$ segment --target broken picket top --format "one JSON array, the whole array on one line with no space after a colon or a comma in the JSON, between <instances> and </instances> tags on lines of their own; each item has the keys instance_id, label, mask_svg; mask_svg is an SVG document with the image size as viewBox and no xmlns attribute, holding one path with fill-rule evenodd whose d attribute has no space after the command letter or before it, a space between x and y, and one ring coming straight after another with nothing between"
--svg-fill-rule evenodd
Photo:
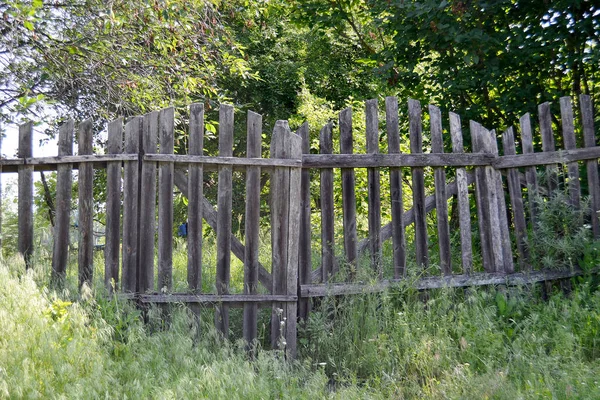
<instances>
[{"instance_id":1,"label":"broken picket top","mask_svg":"<svg viewBox=\"0 0 600 400\"><path fill-rule=\"evenodd\" d=\"M502 134L501 157L496 133L473 121L469 124L472 148L465 149L459 115L449 112L448 127L439 107L429 106L429 132L423 132L422 108L417 100L408 100L409 154L401 153L397 98L385 98L385 115L388 152L381 152L378 102L373 100L366 101L366 149L358 150L353 142L352 109L345 109L339 114L339 142L335 125L329 123L320 130L320 154L310 154L309 125L303 124L295 135L284 121L277 122L272 135L270 158L262 158L262 116L248 112L246 158L233 155L234 107L222 104L219 111L219 155L204 156L204 105L192 104L189 115L189 155L173 154L174 110L169 108L130 119L124 126L121 118L108 124L107 155L91 155L91 122L78 124L80 154L72 156L74 123L70 120L60 128L58 157L31 158L31 124L21 125L19 159L2 159L2 172L19 172L19 249L29 263L33 248L32 171L58 169L56 229L53 256L53 279L64 279L67 253L72 170L79 168L79 187L88 188L92 168L107 168L107 209L104 281L110 291L114 279L116 288L144 302L214 303L217 307L215 322L225 336L229 330L229 306L244 306L243 336L249 343L256 338L257 306L265 303L273 308L272 345L284 342L292 355L295 351L296 314L305 319L311 305L306 297L364 292L366 286L353 282L360 255L368 251L370 265L382 283L377 290L406 275L408 260L427 268L432 256L426 218L435 208L441 276L424 277L416 287L492 284L507 275L517 282L555 276L541 272L529 273L526 230L536 218L531 195L556 190L564 163L572 206L581 207L579 161L586 164L594 236L599 238L600 187L598 183L598 162L600 147L596 146L591 99L584 95L579 98L581 121L574 120L571 98L560 99L563 150L555 151L549 104L539 106L539 129L544 152L534 153L532 124L528 113L520 119L521 146L515 146L515 130L511 127ZM188 198L188 293L172 293L173 190L175 186ZM260 176L267 171L271 178L272 274L258 262L260 194ZM217 234L217 286L214 294L202 293L202 225L205 221ZM245 244L231 234L232 170L246 171ZM358 239L356 194L359 189L354 169L367 167L368 215L369 237ZM80 283L92 280L89 224L80 224L81 236L78 259ZM342 285L325 285L339 267L340 257L335 255L335 229L343 226L343 259L351 265L350 282ZM321 232L311 232L310 168L319 170ZM244 262L244 294L230 294L231 253ZM218 171L217 212L201 191L204 172ZM460 249L450 246L450 225L447 199L456 196ZM482 272L475 272L471 230L473 219L479 224ZM390 276L385 276L381 257L382 243L392 237L393 265ZM87 189L80 192L79 215L91 219L92 192ZM389 191L391 221L382 227L381 206L382 190ZM321 266L312 267L312 236L320 236ZM548 169L549 188L540 188L536 178L536 167ZM411 173L412 202L402 195L409 188L402 175L408 167ZM341 200L335 201L336 169L341 169ZM426 188L427 167L433 167L433 188ZM423 153L423 136L430 135L431 152ZM576 126L583 134L583 148L577 148ZM389 173L389 187L381 188L380 176ZM406 240L415 242L415 255L407 253ZM406 226L414 224L414 238L407 238ZM474 193L477 213L470 214L470 201ZM447 170L455 169L453 182L446 181ZM158 244L158 263L154 266L155 238ZM335 154L334 143L340 143L340 154ZM335 218L340 203L342 218ZM511 237L517 241L513 255ZM528 186L526 199L522 192Z\"/></svg>"}]
</instances>

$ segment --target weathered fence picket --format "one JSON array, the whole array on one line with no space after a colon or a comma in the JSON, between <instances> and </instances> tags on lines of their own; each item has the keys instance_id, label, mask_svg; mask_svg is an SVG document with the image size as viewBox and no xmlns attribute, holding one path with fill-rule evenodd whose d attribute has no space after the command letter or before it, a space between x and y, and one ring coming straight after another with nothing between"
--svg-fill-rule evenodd
<instances>
[{"instance_id":1,"label":"weathered fence picket","mask_svg":"<svg viewBox=\"0 0 600 400\"><path fill-rule=\"evenodd\" d=\"M84 283L91 284L93 276L93 234L93 165L86 162L79 166L78 177L78 226L79 232L78 255L79 281L79 285L83 285ZM78 130L78 155L89 155L93 154L93 140L92 121L89 119L80 123Z\"/></svg>"},{"instance_id":2,"label":"weathered fence picket","mask_svg":"<svg viewBox=\"0 0 600 400\"><path fill-rule=\"evenodd\" d=\"M300 214L300 219L299 256L299 285L312 283L312 254L311 209L310 176L309 169L303 169L301 173L301 178L300 201L301 205ZM297 133L300 137L302 141L302 154L310 154L310 139L309 126L306 122L298 129ZM299 298L298 303L298 317L304 321L308 320L308 315L310 311L310 303L308 299Z\"/></svg>"},{"instance_id":3,"label":"weathered fence picket","mask_svg":"<svg viewBox=\"0 0 600 400\"><path fill-rule=\"evenodd\" d=\"M334 271L335 267L334 240L334 214L333 183L333 168L324 168L320 170L320 192L321 214L321 254L322 276L322 282L326 283ZM320 153L324 155L333 154L332 128L331 124L327 124L320 130Z\"/></svg>"},{"instance_id":4,"label":"weathered fence picket","mask_svg":"<svg viewBox=\"0 0 600 400\"><path fill-rule=\"evenodd\" d=\"M367 170L368 178L368 220L370 247L371 263L373 270L376 271L379 277L383 278L383 273L381 261L381 240L380 236L381 222L381 206L380 183L380 172L379 168L370 168ZM373 155L379 153L379 124L377 103L376 99L366 101L365 105L366 129L366 145L367 154Z\"/></svg>"},{"instance_id":5,"label":"weathered fence picket","mask_svg":"<svg viewBox=\"0 0 600 400\"><path fill-rule=\"evenodd\" d=\"M586 164L588 180L588 185L591 202L591 210L590 211L594 238L600 238L600 222L598 213L600 210L600 185L597 160L587 160ZM596 141L594 125L593 110L592 104L590 96L581 94L580 98L580 102L583 134L585 147L591 148L596 146Z\"/></svg>"},{"instance_id":6,"label":"weathered fence picket","mask_svg":"<svg viewBox=\"0 0 600 400\"><path fill-rule=\"evenodd\" d=\"M356 214L355 174L353 168L342 168L341 173L343 221L345 259L352 266L351 273L351 277L355 274L356 260L358 256L357 247ZM346 108L340 112L339 116L340 138L340 154L353 154L352 108Z\"/></svg>"},{"instance_id":7,"label":"weathered fence picket","mask_svg":"<svg viewBox=\"0 0 600 400\"><path fill-rule=\"evenodd\" d=\"M170 291L172 288L172 262L173 240L173 207L174 163L166 161L160 164L158 174L158 288L160 292ZM160 111L159 116L159 130L158 134L159 148L160 155L171 155L174 151L174 109L171 107Z\"/></svg>"},{"instance_id":8,"label":"weathered fence picket","mask_svg":"<svg viewBox=\"0 0 600 400\"><path fill-rule=\"evenodd\" d=\"M27 268L31 268L32 264L31 258L33 254L33 166L24 164L18 166L18 226L19 230L18 243L18 251L23 255ZM19 135L18 158L31 158L32 156L33 123L27 122L19 127Z\"/></svg>"},{"instance_id":9,"label":"weathered fence picket","mask_svg":"<svg viewBox=\"0 0 600 400\"><path fill-rule=\"evenodd\" d=\"M109 293L113 293L113 285L116 290L119 279L120 227L121 191L121 161L111 161L107 163L107 183L106 214L105 237L105 277L104 282ZM107 151L109 155L118 155L122 153L123 147L123 121L121 117L108 124L108 128Z\"/></svg>"}]
</instances>

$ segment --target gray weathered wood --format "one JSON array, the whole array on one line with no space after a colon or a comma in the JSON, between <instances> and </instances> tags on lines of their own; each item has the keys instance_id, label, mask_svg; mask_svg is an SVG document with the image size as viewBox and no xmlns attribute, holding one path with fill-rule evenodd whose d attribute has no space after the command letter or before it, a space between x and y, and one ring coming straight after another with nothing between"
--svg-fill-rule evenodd
<instances>
[{"instance_id":1,"label":"gray weathered wood","mask_svg":"<svg viewBox=\"0 0 600 400\"><path fill-rule=\"evenodd\" d=\"M539 122L542 141L542 147L544 152L555 152L555 146L550 109L550 103L546 102L538 106ZM546 165L546 174L547 186L550 194L557 189L558 183L558 170L556 165Z\"/></svg>"},{"instance_id":2,"label":"gray weathered wood","mask_svg":"<svg viewBox=\"0 0 600 400\"><path fill-rule=\"evenodd\" d=\"M392 221L393 263L394 261L394 278L399 278L405 275L406 271L406 244L403 217L402 169L398 168L390 168L391 213ZM400 143L398 119L398 101L396 97L386 97L386 126L388 141L388 153L393 154L400 154Z\"/></svg>"},{"instance_id":3,"label":"gray weathered wood","mask_svg":"<svg viewBox=\"0 0 600 400\"><path fill-rule=\"evenodd\" d=\"M0 178L0 253L2 252L2 242L3 238L2 231L2 219L3 221L2 214L2 183ZM2 135L0 135L0 161L3 159L1 149L2 151ZM2 176L2 166L0 163L0 177ZM0 132L1 130L1 123L0 125Z\"/></svg>"},{"instance_id":4,"label":"gray weathered wood","mask_svg":"<svg viewBox=\"0 0 600 400\"><path fill-rule=\"evenodd\" d=\"M217 254L216 283L217 293L221 295L229 293L231 253L232 201L232 170L230 166L220 166L218 176L217 215ZM219 111L219 156L231 157L233 154L233 144L234 110L233 106L221 103ZM217 308L215 315L215 323L217 328L224 337L228 337L229 329L229 308L225 305Z\"/></svg>"},{"instance_id":5,"label":"gray weathered wood","mask_svg":"<svg viewBox=\"0 0 600 400\"><path fill-rule=\"evenodd\" d=\"M479 233L483 266L486 272L495 272L494 261L492 257L492 252L489 228L490 224L490 219L488 209L488 190L486 182L486 176L485 167L475 167L475 179L476 183L475 188ZM470 130L472 142L472 148L473 152L483 152L483 146L481 143L481 131L483 128L479 123L470 120Z\"/></svg>"},{"instance_id":6,"label":"gray weathered wood","mask_svg":"<svg viewBox=\"0 0 600 400\"><path fill-rule=\"evenodd\" d=\"M93 175L94 173L92 165L88 163L80 166L78 176L78 212L79 218L78 225L79 233L78 256L79 286L83 285L84 283L91 284L93 277ZM78 154L93 154L92 142L93 138L92 124L92 120L89 119L80 123L78 130Z\"/></svg>"},{"instance_id":7,"label":"gray weathered wood","mask_svg":"<svg viewBox=\"0 0 600 400\"><path fill-rule=\"evenodd\" d=\"M457 287L469 287L491 285L499 285L522 286L539 282L556 280L589 274L579 269L525 272L511 274L507 275L503 273L481 273L469 275L435 276L422 278L410 283L410 287L416 290L424 290ZM378 293L403 284L403 279L397 280L387 280L373 284L353 283L326 285L301 285L301 297L319 297L374 293ZM593 272L598 273L597 269Z\"/></svg>"},{"instance_id":8,"label":"gray weathered wood","mask_svg":"<svg viewBox=\"0 0 600 400\"><path fill-rule=\"evenodd\" d=\"M235 170L245 172L247 167L261 167L261 171L271 171L275 168L280 167L303 167L302 162L299 160L276 159L256 158L221 157L217 156L190 155L170 154L171 155L156 154L145 156L145 160L149 161L164 162L172 162L176 164L202 164L205 171L218 171L218 166L230 166Z\"/></svg>"},{"instance_id":9,"label":"gray weathered wood","mask_svg":"<svg viewBox=\"0 0 600 400\"><path fill-rule=\"evenodd\" d=\"M217 228L217 212L209 201L204 196L202 199L202 208L203 218L215 232ZM188 197L188 179L184 172L180 169L175 169L174 181L177 188L181 191L184 196ZM259 280L268 292L272 292L272 278L270 273L259 263ZM231 234L232 252L239 260L244 261L245 248L244 246L235 235Z\"/></svg>"},{"instance_id":10,"label":"gray weathered wood","mask_svg":"<svg viewBox=\"0 0 600 400\"><path fill-rule=\"evenodd\" d=\"M574 127L573 110L570 96L560 97L560 104L562 125L564 146L566 150L571 150L577 147ZM568 184L570 196L570 201L573 206L578 209L580 208L581 198L581 191L579 177L579 166L578 162L572 162L567 164L568 176Z\"/></svg>"},{"instance_id":11,"label":"gray weathered wood","mask_svg":"<svg viewBox=\"0 0 600 400\"><path fill-rule=\"evenodd\" d=\"M139 292L143 293L149 290L154 290L155 285L154 278L155 271L154 266L156 226L156 188L157 170L156 163L152 162L141 161L141 174L140 178L141 184L140 192L139 249L139 277L138 288ZM153 111L144 116L143 136L141 145L143 154L149 154L156 153L159 127L159 111Z\"/></svg>"},{"instance_id":12,"label":"gray weathered wood","mask_svg":"<svg viewBox=\"0 0 600 400\"><path fill-rule=\"evenodd\" d=\"M493 170L494 179L496 184L496 193L498 204L498 218L500 226L501 240L503 252L503 263L502 270L506 273L514 273L514 266L512 250L512 246L508 221L508 217L504 187L501 173L497 170ZM490 138L491 151L494 156L498 156L498 149L496 131L493 130L489 132Z\"/></svg>"},{"instance_id":13,"label":"gray weathered wood","mask_svg":"<svg viewBox=\"0 0 600 400\"><path fill-rule=\"evenodd\" d=\"M468 190L467 173L465 168L457 168L456 173L457 196L459 211L459 220L461 239L461 254L463 273L467 275L471 273L473 264L472 253L471 221L470 218L470 207L468 195ZM463 153L464 151L460 115L451 112L449 115L452 144L453 153Z\"/></svg>"},{"instance_id":14,"label":"gray weathered wood","mask_svg":"<svg viewBox=\"0 0 600 400\"><path fill-rule=\"evenodd\" d=\"M131 295L123 295L118 297L125 299L136 299L143 303L193 303L219 305L221 303L226 303L232 306L238 305L242 306L248 303L259 305L262 304L270 304L274 302L284 303L291 302L298 302L299 296L277 295L263 295L257 294L253 295L241 294L217 295L213 294L168 293L170 294L154 293L149 293L137 296Z\"/></svg>"},{"instance_id":15,"label":"gray weathered wood","mask_svg":"<svg viewBox=\"0 0 600 400\"><path fill-rule=\"evenodd\" d=\"M428 267L428 259L427 226L426 222L425 203L424 170L420 167L412 168L413 198L413 207L415 215L415 235L416 257L417 266ZM422 153L422 119L420 102L409 98L408 104L409 118L410 144L411 154Z\"/></svg>"},{"instance_id":16,"label":"gray weathered wood","mask_svg":"<svg viewBox=\"0 0 600 400\"><path fill-rule=\"evenodd\" d=\"M485 167L485 183L487 191L485 197L483 197L483 204L487 209L488 218L489 223L488 230L489 234L487 238L491 243L491 257L493 264L489 268L485 268L486 271L500 272L504 271L504 250L502 230L500 215L501 205L500 207L499 196L504 194L499 193L497 181L496 170L491 167ZM481 151L489 154L493 153L492 139L495 141L495 134L493 137L490 131L479 125L477 142L479 143Z\"/></svg>"},{"instance_id":17,"label":"gray weathered wood","mask_svg":"<svg viewBox=\"0 0 600 400\"><path fill-rule=\"evenodd\" d=\"M23 165L18 168L18 225L19 229L18 242L18 251L24 257L26 268L32 268L33 242L33 166ZM19 158L25 158L32 157L32 149L33 123L29 122L19 126L19 143L18 154Z\"/></svg>"},{"instance_id":18,"label":"gray weathered wood","mask_svg":"<svg viewBox=\"0 0 600 400\"><path fill-rule=\"evenodd\" d=\"M355 173L353 168L342 168L341 173L343 218L344 246L346 259L352 266L355 270L357 253L356 208L355 185ZM353 154L352 110L351 108L346 108L340 112L339 116L340 136L340 153L345 154ZM355 271L351 271L351 277L353 276Z\"/></svg>"},{"instance_id":19,"label":"gray weathered wood","mask_svg":"<svg viewBox=\"0 0 600 400\"><path fill-rule=\"evenodd\" d=\"M52 281L57 283L62 282L66 276L66 270L68 263L68 256L70 237L70 221L72 190L72 170L70 164L63 164L58 167L56 188L55 219L53 251L52 262ZM72 155L73 149L73 134L74 124L73 120L68 120L59 128L58 151L59 156Z\"/></svg>"},{"instance_id":20,"label":"gray weathered wood","mask_svg":"<svg viewBox=\"0 0 600 400\"><path fill-rule=\"evenodd\" d=\"M310 173L308 169L303 169L301 175L301 181L300 200L301 204L300 215L299 261L299 284L305 284L312 283L311 275L312 269L312 251L311 244L312 240L311 229L311 205L310 182ZM306 122L298 129L297 134L302 138L302 150L303 154L310 154L310 145L309 124ZM304 321L308 320L308 315L310 311L310 303L308 299L300 299L298 303L298 317Z\"/></svg>"},{"instance_id":21,"label":"gray weathered wood","mask_svg":"<svg viewBox=\"0 0 600 400\"><path fill-rule=\"evenodd\" d=\"M187 275L188 286L191 291L196 292L200 292L202 287L202 223L203 217L202 213L203 183L203 166L196 164L190 164L188 168L188 225L187 230L188 252ZM190 105L189 140L189 155L202 155L203 151L204 133L204 105L200 103Z\"/></svg>"},{"instance_id":22,"label":"gray weathered wood","mask_svg":"<svg viewBox=\"0 0 600 400\"><path fill-rule=\"evenodd\" d=\"M334 242L334 210L333 187L333 170L329 168L324 168L320 170L320 192L321 214L321 250L322 276L322 282L327 282L335 267ZM332 127L330 123L322 128L320 132L320 150L321 154L331 154L333 150L332 137Z\"/></svg>"},{"instance_id":23,"label":"gray weathered wood","mask_svg":"<svg viewBox=\"0 0 600 400\"><path fill-rule=\"evenodd\" d=\"M551 151L542 153L526 154L511 156L503 156L495 159L490 163L495 169L515 168L531 166L555 164L564 164L582 161L592 160L600 158L600 147L594 147L590 148L582 148L570 150L565 150Z\"/></svg>"},{"instance_id":24,"label":"gray weathered wood","mask_svg":"<svg viewBox=\"0 0 600 400\"><path fill-rule=\"evenodd\" d=\"M172 287L172 264L173 242L173 203L174 165L171 163L164 163L159 166L158 179L158 289L162 291L169 291ZM158 137L160 154L172 154L174 150L174 109L171 107L159 111L159 128Z\"/></svg>"},{"instance_id":25,"label":"gray weathered wood","mask_svg":"<svg viewBox=\"0 0 600 400\"><path fill-rule=\"evenodd\" d=\"M115 161L107 163L107 187L106 210L105 243L105 278L104 283L110 294L113 290L113 281L115 290L119 281L120 237L121 237L120 224L121 194L121 162ZM123 118L118 118L108 124L108 131L107 152L111 155L122 153L123 147Z\"/></svg>"},{"instance_id":26,"label":"gray weathered wood","mask_svg":"<svg viewBox=\"0 0 600 400\"><path fill-rule=\"evenodd\" d=\"M134 161L127 161L124 166L123 197L123 243L122 250L123 254L122 259L122 290L125 292L136 292L137 286L138 228L138 177L139 179L138 163ZM143 118L139 117L133 117L125 126L125 142L124 151L127 153L138 153L139 145L140 132L143 127Z\"/></svg>"},{"instance_id":27,"label":"gray weathered wood","mask_svg":"<svg viewBox=\"0 0 600 400\"><path fill-rule=\"evenodd\" d=\"M271 178L271 225L272 259L273 295L286 294L287 277L286 272L288 257L289 233L289 212L290 208L289 193L289 169L281 168L274 171ZM288 121L276 121L271 140L270 153L271 158L290 158L291 142L288 138ZM281 324L284 320L284 308L282 304L274 303L272 308L271 329L271 344L274 349L280 347L281 334L285 334Z\"/></svg>"},{"instance_id":28,"label":"gray weathered wood","mask_svg":"<svg viewBox=\"0 0 600 400\"><path fill-rule=\"evenodd\" d=\"M443 274L448 275L452 273L450 246L450 235L448 219L448 211L446 191L446 175L443 167L434 168L434 177L436 197L436 209L438 236L438 240L440 256L440 266ZM429 104L430 125L431 133L431 149L432 153L443 153L442 120L439 108Z\"/></svg>"},{"instance_id":29,"label":"gray weathered wood","mask_svg":"<svg viewBox=\"0 0 600 400\"><path fill-rule=\"evenodd\" d=\"M527 167L525 171L527 187L529 218L532 228L535 229L536 223L536 198L539 192L536 169L535 167ZM530 114L527 113L520 118L520 124L522 147L523 155L528 154L534 154L533 142L531 125Z\"/></svg>"},{"instance_id":30,"label":"gray weathered wood","mask_svg":"<svg viewBox=\"0 0 600 400\"><path fill-rule=\"evenodd\" d=\"M281 294L293 296L298 294L299 287L298 283L299 261L300 217L301 203L297 199L301 189L301 168L289 168L289 183L288 200L289 204L288 225L289 232L288 241L288 255L286 269L286 292ZM286 354L290 359L295 359L297 354L297 303L293 302L288 302L284 304L285 313L286 343ZM288 138L290 150L289 157L299 159L302 154L302 138L288 130Z\"/></svg>"},{"instance_id":31,"label":"gray weathered wood","mask_svg":"<svg viewBox=\"0 0 600 400\"><path fill-rule=\"evenodd\" d=\"M600 211L600 184L598 170L598 160L588 160L586 164L588 180L588 185L590 197L591 219L594 238L600 238L600 224L598 212ZM594 123L593 108L590 96L586 95L580 95L580 104L584 142L585 147L596 147L596 142Z\"/></svg>"},{"instance_id":32,"label":"gray weathered wood","mask_svg":"<svg viewBox=\"0 0 600 400\"><path fill-rule=\"evenodd\" d=\"M425 154L420 153L416 154L318 154L304 155L302 161L303 168L384 168L388 167L392 168L409 167L435 167L480 166L491 165L496 159L490 155L482 154Z\"/></svg>"},{"instance_id":33,"label":"gray weathered wood","mask_svg":"<svg viewBox=\"0 0 600 400\"><path fill-rule=\"evenodd\" d=\"M519 178L519 173L517 169L508 169L507 176L514 225L516 235L517 247L519 254L519 263L522 271L527 269L529 265L529 258L527 240L527 231L521 186ZM516 151L514 134L514 130L511 126L503 133L503 147L505 155L515 155Z\"/></svg>"},{"instance_id":34,"label":"gray weathered wood","mask_svg":"<svg viewBox=\"0 0 600 400\"><path fill-rule=\"evenodd\" d=\"M260 204L260 182L261 174L260 167L248 167L246 175L246 198L245 221L245 248L244 271L244 294L256 295L258 290L259 248ZM262 127L262 115L249 111L247 118L247 157L258 158L262 153L261 143ZM257 337L257 317L258 309L256 304L245 304L243 318L243 336L248 345L253 344Z\"/></svg>"},{"instance_id":35,"label":"gray weathered wood","mask_svg":"<svg viewBox=\"0 0 600 400\"><path fill-rule=\"evenodd\" d=\"M381 222L381 206L380 183L380 173L378 168L371 168L367 170L368 186L368 221L370 244L371 266L378 273L380 280L383 276L383 272L381 260L381 240L380 236ZM379 133L378 106L377 99L366 100L365 106L366 128L366 140L367 154L371 155L379 153Z\"/></svg>"}]
</instances>

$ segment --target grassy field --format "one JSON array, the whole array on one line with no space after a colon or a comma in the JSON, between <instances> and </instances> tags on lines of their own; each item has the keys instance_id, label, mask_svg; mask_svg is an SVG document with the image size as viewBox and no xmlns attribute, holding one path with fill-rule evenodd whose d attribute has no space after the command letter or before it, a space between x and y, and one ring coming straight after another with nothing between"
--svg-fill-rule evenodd
<instances>
[{"instance_id":1,"label":"grassy field","mask_svg":"<svg viewBox=\"0 0 600 400\"><path fill-rule=\"evenodd\" d=\"M381 295L366 295L341 300L325 299L299 334L299 361L287 363L278 352L259 350L255 361L248 360L241 342L223 343L210 325L210 318L199 328L182 306L174 310L170 328L165 330L156 310L151 310L149 324L142 323L139 312L128 304L109 300L86 289L80 297L47 291L33 272L25 273L21 260L11 259L0 263L0 398L246 398L259 399L282 398L507 398L600 398L600 294L588 278L577 281L569 299L556 292L545 302L534 288L516 288L505 292L492 289L431 291L425 304L421 294L401 286Z\"/></svg>"}]
</instances>

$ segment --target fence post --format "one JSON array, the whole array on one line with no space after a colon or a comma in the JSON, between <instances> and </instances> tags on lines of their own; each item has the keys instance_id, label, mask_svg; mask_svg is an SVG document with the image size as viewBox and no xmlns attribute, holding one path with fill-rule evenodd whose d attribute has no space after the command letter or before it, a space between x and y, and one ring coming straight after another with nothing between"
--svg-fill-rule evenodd
<instances>
[{"instance_id":1,"label":"fence post","mask_svg":"<svg viewBox=\"0 0 600 400\"><path fill-rule=\"evenodd\" d=\"M371 261L373 270L378 274L379 279L383 279L383 269L381 259L381 238L380 234L381 224L381 206L380 183L380 172L379 168L367 168L368 178L368 220ZM379 131L378 108L377 99L366 100L365 106L366 128L366 149L368 154L379 154Z\"/></svg>"},{"instance_id":2,"label":"fence post","mask_svg":"<svg viewBox=\"0 0 600 400\"><path fill-rule=\"evenodd\" d=\"M55 225L53 235L54 239L53 248L51 282L60 284L66 275L66 269L68 261L68 253L70 233L71 198L72 194L72 164L58 164L57 171L56 206ZM73 151L73 129L74 125L73 120L68 120L59 128L58 151L58 156L71 156Z\"/></svg>"},{"instance_id":3,"label":"fence post","mask_svg":"<svg viewBox=\"0 0 600 400\"><path fill-rule=\"evenodd\" d=\"M154 258L156 227L156 188L157 168L155 162L144 161L142 158L138 161L141 165L140 188L139 233L139 242L138 273L139 277L138 286L138 291L142 293L154 289ZM140 156L142 157L146 154L154 154L157 150L157 144L159 121L159 112L153 111L144 116L143 136L140 146Z\"/></svg>"},{"instance_id":4,"label":"fence post","mask_svg":"<svg viewBox=\"0 0 600 400\"><path fill-rule=\"evenodd\" d=\"M261 171L260 167L254 166L246 168L246 187L245 230L246 239L245 243L244 276L244 294L257 294L258 285L259 253L260 200L261 187L260 183ZM262 132L262 115L248 111L247 122L247 158L260 158L262 154L261 138ZM245 303L243 313L243 335L248 347L251 349L257 337L257 321L258 307L256 303Z\"/></svg>"},{"instance_id":5,"label":"fence post","mask_svg":"<svg viewBox=\"0 0 600 400\"><path fill-rule=\"evenodd\" d=\"M18 225L19 229L18 244L18 250L23 256L26 264L26 268L32 268L31 259L33 252L33 166L24 164L18 166ZM32 145L33 123L28 122L19 126L19 140L18 157L22 159L32 157Z\"/></svg>"},{"instance_id":6,"label":"fence post","mask_svg":"<svg viewBox=\"0 0 600 400\"><path fill-rule=\"evenodd\" d=\"M347 262L351 264L350 278L353 279L355 273L357 254L356 208L355 185L355 173L353 168L342 168L341 171L342 183L341 181L342 189L343 217L344 247ZM339 116L340 136L340 154L353 154L352 110L348 107L340 112Z\"/></svg>"},{"instance_id":7,"label":"fence post","mask_svg":"<svg viewBox=\"0 0 600 400\"><path fill-rule=\"evenodd\" d=\"M170 291L172 287L172 260L173 238L173 204L174 164L171 162L162 162L159 167L158 220L158 290L161 291L165 290ZM174 108L170 107L160 111L159 116L159 134L160 154L173 154L174 146Z\"/></svg>"},{"instance_id":8,"label":"fence post","mask_svg":"<svg viewBox=\"0 0 600 400\"><path fill-rule=\"evenodd\" d=\"M217 293L221 295L229 294L231 254L232 204L232 166L218 166L218 181L217 238L217 254L216 283ZM234 121L234 109L232 105L221 104L219 111L219 157L232 157L233 153ZM223 303L217 307L215 315L215 323L217 328L226 339L228 337L229 327L229 305Z\"/></svg>"},{"instance_id":9,"label":"fence post","mask_svg":"<svg viewBox=\"0 0 600 400\"><path fill-rule=\"evenodd\" d=\"M123 239L122 289L126 292L135 292L137 287L138 227L138 180L139 176L138 165L139 160L135 161L127 161L124 163L123 204ZM125 153L138 155L140 132L142 128L143 121L142 117L133 117L125 126Z\"/></svg>"},{"instance_id":10,"label":"fence post","mask_svg":"<svg viewBox=\"0 0 600 400\"><path fill-rule=\"evenodd\" d=\"M301 173L301 188L300 193L301 199L300 222L299 255L299 285L312 283L311 275L312 271L312 257L311 244L312 240L311 231L311 216L310 193L310 173L308 169L303 169ZM302 139L302 154L310 154L310 147L309 126L306 121L298 130L297 133ZM308 315L310 311L310 300L307 298L299 298L298 310L299 318L305 321L308 319ZM300 294L300 289L297 293Z\"/></svg>"},{"instance_id":11,"label":"fence post","mask_svg":"<svg viewBox=\"0 0 600 400\"><path fill-rule=\"evenodd\" d=\"M392 230L394 270L394 278L397 279L405 275L406 271L406 249L403 211L402 168L390 168L390 178ZM396 97L386 97L385 101L386 107L386 127L388 139L388 154L400 154L400 145L398 115L398 101Z\"/></svg>"},{"instance_id":12,"label":"fence post","mask_svg":"<svg viewBox=\"0 0 600 400\"><path fill-rule=\"evenodd\" d=\"M471 228L470 207L468 195L468 182L467 171L463 166L456 169L456 177L457 193L459 212L459 217L461 236L461 249L463 273L469 275L472 271L473 262L472 255L472 241ZM463 138L461 126L460 115L450 112L449 115L452 144L453 153L457 154L464 153Z\"/></svg>"},{"instance_id":13,"label":"fence post","mask_svg":"<svg viewBox=\"0 0 600 400\"><path fill-rule=\"evenodd\" d=\"M78 223L79 231L78 260L79 286L83 285L84 281L91 285L93 277L93 174L93 165L90 163L83 162L79 164L78 179L79 219ZM89 119L80 123L78 131L78 155L90 155L93 153L92 142L93 138L92 121Z\"/></svg>"},{"instance_id":14,"label":"fence post","mask_svg":"<svg viewBox=\"0 0 600 400\"><path fill-rule=\"evenodd\" d=\"M336 262L334 252L334 207L333 184L333 168L322 168L320 171L320 191L321 213L321 242L322 282L325 284L336 269ZM320 154L333 154L332 131L332 126L330 122L320 130ZM279 158L285 158L282 153L275 155Z\"/></svg>"},{"instance_id":15,"label":"fence post","mask_svg":"<svg viewBox=\"0 0 600 400\"><path fill-rule=\"evenodd\" d=\"M273 295L281 295L296 296L298 289L298 256L300 233L300 201L296 201L301 189L301 168L283 168L279 167L273 173L271 184L272 265L273 277ZM273 308L271 326L271 341L273 349L284 346L289 357L294 358L296 354L297 302L288 301L284 304L278 303L273 303ZM286 121L277 121L273 133L271 147L271 158L287 158L301 159L302 153L302 141L301 137L291 132ZM280 340L283 333L284 341Z\"/></svg>"},{"instance_id":16,"label":"fence post","mask_svg":"<svg viewBox=\"0 0 600 400\"><path fill-rule=\"evenodd\" d=\"M105 285L110 294L113 290L112 280L114 280L114 288L117 289L117 284L119 280L119 261L120 239L120 220L121 198L121 161L112 161L107 163L107 188L106 211L106 226L105 230L106 234L105 253ZM123 144L123 119L119 118L109 123L108 128L108 136L107 149L109 155L122 154Z\"/></svg>"},{"instance_id":17,"label":"fence post","mask_svg":"<svg viewBox=\"0 0 600 400\"><path fill-rule=\"evenodd\" d=\"M591 218L594 238L600 238L600 223L598 213L600 210L600 186L598 170L598 160L588 160L586 163L589 191L591 199ZM594 124L593 109L591 99L589 95L580 95L580 104L585 147L596 147L596 142Z\"/></svg>"}]
</instances>

